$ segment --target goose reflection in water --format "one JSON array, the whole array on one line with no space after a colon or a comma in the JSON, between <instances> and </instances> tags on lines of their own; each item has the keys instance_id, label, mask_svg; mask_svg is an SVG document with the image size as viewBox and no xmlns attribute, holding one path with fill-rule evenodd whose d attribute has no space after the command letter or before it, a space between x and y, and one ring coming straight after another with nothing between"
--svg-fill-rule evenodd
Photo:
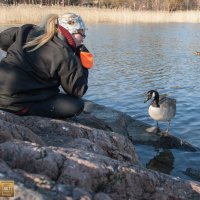
<instances>
[{"instance_id":1,"label":"goose reflection in water","mask_svg":"<svg viewBox=\"0 0 200 200\"><path fill-rule=\"evenodd\" d=\"M170 174L174 167L173 168L174 162L174 157L171 151L169 150L164 150L158 154L146 164L146 167L149 169L155 170L166 174Z\"/></svg>"}]
</instances>

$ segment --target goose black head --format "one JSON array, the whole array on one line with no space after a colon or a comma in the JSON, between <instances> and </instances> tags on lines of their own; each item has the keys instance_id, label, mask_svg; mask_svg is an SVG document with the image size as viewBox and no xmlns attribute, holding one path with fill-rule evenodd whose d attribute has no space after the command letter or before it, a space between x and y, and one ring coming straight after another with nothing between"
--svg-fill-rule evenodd
<instances>
[{"instance_id":1,"label":"goose black head","mask_svg":"<svg viewBox=\"0 0 200 200\"><path fill-rule=\"evenodd\" d=\"M151 104L156 103L157 106L160 106L158 105L159 101L159 93L158 92L154 90L151 90L147 92L146 97L144 101L145 104L148 100L153 99L153 102L152 100Z\"/></svg>"}]
</instances>

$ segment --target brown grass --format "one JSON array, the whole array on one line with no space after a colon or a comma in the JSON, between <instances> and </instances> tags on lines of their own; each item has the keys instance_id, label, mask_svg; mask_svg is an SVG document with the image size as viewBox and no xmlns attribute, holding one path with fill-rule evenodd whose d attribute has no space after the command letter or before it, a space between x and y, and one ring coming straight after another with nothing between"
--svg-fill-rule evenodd
<instances>
[{"instance_id":1,"label":"brown grass","mask_svg":"<svg viewBox=\"0 0 200 200\"><path fill-rule=\"evenodd\" d=\"M50 7L44 6L40 7L39 5L33 6L23 5L19 6L9 6L11 7L4 6L0 6L0 24L5 25L13 24L34 23L38 23L45 16L50 13L61 14L67 12L74 12L81 15L86 23L104 23L104 22L125 24L138 23L165 23L176 22L180 23L184 22L189 23L200 23L200 11L179 11L170 13L165 11L159 11L155 12L149 11L133 11L129 9L100 9L96 8L74 7L48 6Z\"/></svg>"}]
</instances>

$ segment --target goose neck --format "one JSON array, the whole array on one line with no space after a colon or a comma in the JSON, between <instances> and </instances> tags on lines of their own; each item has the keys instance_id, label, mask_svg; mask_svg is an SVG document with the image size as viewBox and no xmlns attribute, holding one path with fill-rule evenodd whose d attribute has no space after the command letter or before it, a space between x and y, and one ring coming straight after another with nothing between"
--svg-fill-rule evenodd
<instances>
[{"instance_id":1,"label":"goose neck","mask_svg":"<svg viewBox=\"0 0 200 200\"><path fill-rule=\"evenodd\" d=\"M155 107L160 107L159 102L159 96L155 96L152 102L151 103L152 106Z\"/></svg>"}]
</instances>

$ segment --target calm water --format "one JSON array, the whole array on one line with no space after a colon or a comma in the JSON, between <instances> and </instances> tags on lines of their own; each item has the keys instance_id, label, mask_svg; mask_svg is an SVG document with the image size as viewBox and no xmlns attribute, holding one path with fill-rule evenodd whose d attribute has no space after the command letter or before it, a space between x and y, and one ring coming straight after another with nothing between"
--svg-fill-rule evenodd
<instances>
[{"instance_id":1,"label":"calm water","mask_svg":"<svg viewBox=\"0 0 200 200\"><path fill-rule=\"evenodd\" d=\"M200 51L200 24L145 24L123 25L115 25L101 24L99 25L89 25L86 41L86 45L94 55L95 59L95 67L90 70L89 85L89 89L85 97L86 98L95 102L124 112L153 126L155 122L149 118L147 111L149 105L143 103L145 96L145 92L151 89L156 89L162 94L166 94L177 99L177 113L171 124L171 133L185 140L200 148L200 77L200 57L194 55L193 51ZM200 159L200 152L187 152L175 150L165 151L161 149L157 153L152 146L136 145L136 149L144 166L152 164L150 161L157 155L170 159L164 172L184 178L189 178L182 173L188 167L199 167ZM162 129L166 127L165 124L161 124Z\"/></svg>"},{"instance_id":2,"label":"calm water","mask_svg":"<svg viewBox=\"0 0 200 200\"><path fill-rule=\"evenodd\" d=\"M162 94L166 94L177 99L177 113L171 125L171 133L185 140L200 148L200 57L194 55L193 51L200 51L200 24L150 24L120 25L111 25L101 24L103 25L89 26L88 35L86 42L89 49L94 53L95 61L95 67L90 71L89 88L86 98L101 104L124 112L153 126L155 122L149 118L147 111L149 105L143 103L145 92L151 89L156 89ZM181 173L188 167L199 167L200 161L200 152L193 153L175 150L165 153L161 148L160 152L167 158L172 158L169 163L170 167L168 173L185 178L189 178ZM144 166L155 156L159 154L151 147L137 145L136 148ZM166 128L165 124L161 124L161 128Z\"/></svg>"}]
</instances>

